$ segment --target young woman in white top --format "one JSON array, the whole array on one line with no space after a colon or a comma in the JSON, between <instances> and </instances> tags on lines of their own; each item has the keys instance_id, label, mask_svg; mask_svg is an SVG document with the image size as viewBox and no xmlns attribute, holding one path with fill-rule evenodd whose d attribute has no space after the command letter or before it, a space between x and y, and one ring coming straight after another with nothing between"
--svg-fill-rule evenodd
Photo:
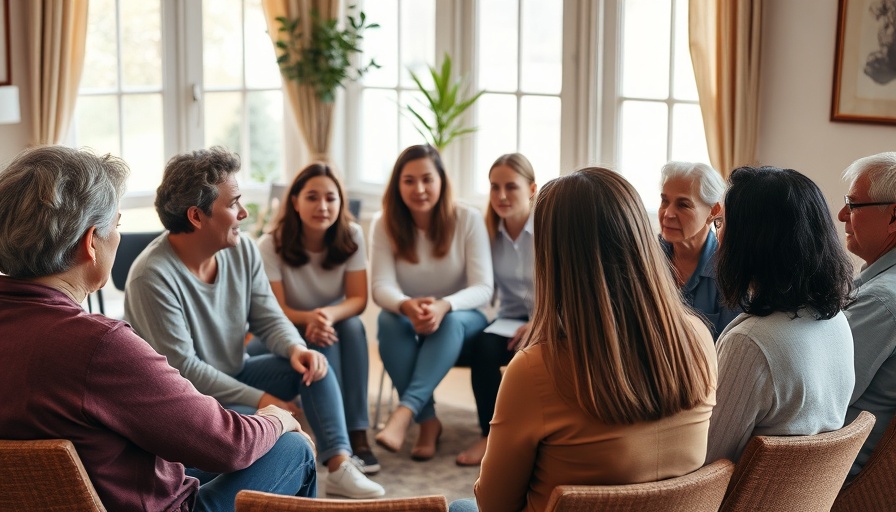
<instances>
[{"instance_id":1,"label":"young woman in white top","mask_svg":"<svg viewBox=\"0 0 896 512\"><path fill-rule=\"evenodd\" d=\"M342 391L344 411L353 453L363 462L362 470L371 475L380 469L379 463L371 451L367 439L369 425L368 402L368 352L366 334L359 316L366 308L368 297L366 262L363 234L359 225L351 221L341 184L328 166L317 163L304 168L294 179L274 230L260 239L258 243L272 290L285 314L299 328L310 347L324 354L332 367Z\"/></svg>"},{"instance_id":2,"label":"young woman in white top","mask_svg":"<svg viewBox=\"0 0 896 512\"><path fill-rule=\"evenodd\" d=\"M489 431L501 378L501 367L507 365L526 336L533 307L534 237L531 203L537 189L533 167L526 157L518 153L501 155L493 164L489 172L490 198L486 213L486 225L490 238L495 279L500 306L496 320L508 319L526 322L510 336L484 332L469 346L469 364L471 368L471 378L482 436L477 442L456 457L457 465L479 465L485 452Z\"/></svg>"},{"instance_id":3,"label":"young woman in white top","mask_svg":"<svg viewBox=\"0 0 896 512\"><path fill-rule=\"evenodd\" d=\"M482 217L477 210L453 203L449 183L439 153L430 145L417 145L405 149L396 161L383 200L383 212L373 221L371 239L372 293L374 301L383 308L378 319L378 334L381 358L398 392L400 400L384 428L376 437L377 443L391 451L400 450L412 419L420 424L420 433L412 452L414 460L427 460L434 456L442 426L435 414L433 395L434 389L455 363L465 342L473 339L488 324L485 316L476 309L487 304L492 295L493 275L488 239Z\"/></svg>"}]
</instances>

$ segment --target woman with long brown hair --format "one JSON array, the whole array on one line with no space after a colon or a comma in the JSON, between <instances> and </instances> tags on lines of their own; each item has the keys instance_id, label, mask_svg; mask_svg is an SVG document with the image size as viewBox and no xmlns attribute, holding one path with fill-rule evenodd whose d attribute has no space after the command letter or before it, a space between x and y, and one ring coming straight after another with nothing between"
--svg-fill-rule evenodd
<instances>
[{"instance_id":1,"label":"woman with long brown hair","mask_svg":"<svg viewBox=\"0 0 896 512\"><path fill-rule=\"evenodd\" d=\"M383 212L374 220L371 230L372 297L383 309L378 318L378 332L380 355L400 398L399 404L376 439L378 444L391 451L399 450L412 420L420 424L420 433L411 456L418 461L433 458L442 427L436 415L432 396L434 389L455 363L465 342L472 340L487 325L486 317L476 309L487 304L492 295L493 279L488 239L482 217L476 209L454 203L448 178L438 152L429 144L408 147L397 159L383 199Z\"/></svg>"},{"instance_id":2,"label":"woman with long brown hair","mask_svg":"<svg viewBox=\"0 0 896 512\"><path fill-rule=\"evenodd\" d=\"M623 484L656 481L689 473L704 465L708 427L715 394L716 363L712 337L703 322L685 306L652 231L644 207L633 187L614 171L590 167L553 180L544 186L535 204L535 306L529 338L507 367L499 392L487 448L475 490L480 510L543 510L554 487L563 484Z\"/></svg>"}]
</instances>

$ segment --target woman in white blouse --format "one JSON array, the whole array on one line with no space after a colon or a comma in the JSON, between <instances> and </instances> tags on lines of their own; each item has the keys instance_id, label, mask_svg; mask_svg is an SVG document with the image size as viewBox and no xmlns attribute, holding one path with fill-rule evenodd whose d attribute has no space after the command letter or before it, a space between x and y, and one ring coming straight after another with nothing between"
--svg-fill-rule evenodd
<instances>
[{"instance_id":1,"label":"woman in white blouse","mask_svg":"<svg viewBox=\"0 0 896 512\"><path fill-rule=\"evenodd\" d=\"M376 438L378 444L391 451L400 450L412 419L420 425L420 434L411 453L414 460L428 460L435 455L437 441L442 429L434 410L433 391L457 360L465 341L472 340L488 324L485 316L476 309L487 304L492 295L493 277L488 238L481 214L475 209L454 203L445 170L437 150L428 144L406 148L396 161L383 200L383 211L373 221L371 239L372 292L374 301L383 309L378 318L378 334L381 359L399 394L400 403Z\"/></svg>"},{"instance_id":2,"label":"woman in white blouse","mask_svg":"<svg viewBox=\"0 0 896 512\"><path fill-rule=\"evenodd\" d=\"M483 436L456 457L457 465L479 465L484 455L501 377L500 368L508 364L528 332L533 303L534 241L533 221L531 203L537 189L533 167L526 157L518 153L501 155L493 164L489 172L490 198L486 213L486 224L490 239L495 279L500 306L496 322L504 321L514 326L512 332L482 332L469 347L469 364L471 368L471 382L477 405L479 424Z\"/></svg>"},{"instance_id":3,"label":"woman in white blouse","mask_svg":"<svg viewBox=\"0 0 896 512\"><path fill-rule=\"evenodd\" d=\"M368 443L367 434L369 427L368 398L368 351L365 329L359 317L366 307L368 298L366 254L362 229L352 221L341 185L329 166L315 162L302 170L293 181L274 230L260 239L258 243L272 290L288 319L298 326L310 347L323 353L332 367L342 391L344 411L352 450L367 474L374 474L381 468Z\"/></svg>"}]
</instances>

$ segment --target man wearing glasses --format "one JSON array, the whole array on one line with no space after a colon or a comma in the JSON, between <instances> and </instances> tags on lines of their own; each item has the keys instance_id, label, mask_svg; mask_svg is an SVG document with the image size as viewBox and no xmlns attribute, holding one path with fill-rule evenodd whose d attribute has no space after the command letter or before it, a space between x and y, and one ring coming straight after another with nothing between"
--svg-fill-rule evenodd
<instances>
[{"instance_id":1,"label":"man wearing glasses","mask_svg":"<svg viewBox=\"0 0 896 512\"><path fill-rule=\"evenodd\" d=\"M844 171L844 179L851 184L843 208L839 211L838 219L845 224L847 249L865 262L855 284L857 291L856 300L845 312L854 336L856 382L846 420L847 425L864 409L876 415L876 423L852 467L848 479L854 477L866 462L877 443L896 413L896 249L896 152L885 152L856 160Z\"/></svg>"}]
</instances>

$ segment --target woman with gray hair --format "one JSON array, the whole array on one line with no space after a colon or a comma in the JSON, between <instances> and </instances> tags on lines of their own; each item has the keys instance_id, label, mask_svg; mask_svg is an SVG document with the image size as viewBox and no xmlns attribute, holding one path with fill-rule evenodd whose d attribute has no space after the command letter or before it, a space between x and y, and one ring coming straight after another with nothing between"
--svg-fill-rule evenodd
<instances>
[{"instance_id":1,"label":"woman with gray hair","mask_svg":"<svg viewBox=\"0 0 896 512\"><path fill-rule=\"evenodd\" d=\"M658 214L661 231L660 243L668 259L677 283L686 302L702 314L708 323L714 339L718 339L719 333L740 313L724 306L716 281L714 258L718 245L718 240L711 227L720 216L722 207L720 203L725 191L725 183L718 172L708 165L701 163L671 161L662 167L661 202Z\"/></svg>"},{"instance_id":2,"label":"woman with gray hair","mask_svg":"<svg viewBox=\"0 0 896 512\"><path fill-rule=\"evenodd\" d=\"M201 394L124 322L86 313L80 304L107 281L120 239L117 229L119 203L129 171L123 160L61 146L48 146L25 150L0 172L0 274L0 323L0 358L5 364L0 376L0 439L71 439L103 504L110 510L233 510L235 494L242 489L311 496L317 492L313 447L291 414L272 406L246 416L221 408L215 399ZM201 486L197 479L185 475L184 465L222 474Z\"/></svg>"}]
</instances>

